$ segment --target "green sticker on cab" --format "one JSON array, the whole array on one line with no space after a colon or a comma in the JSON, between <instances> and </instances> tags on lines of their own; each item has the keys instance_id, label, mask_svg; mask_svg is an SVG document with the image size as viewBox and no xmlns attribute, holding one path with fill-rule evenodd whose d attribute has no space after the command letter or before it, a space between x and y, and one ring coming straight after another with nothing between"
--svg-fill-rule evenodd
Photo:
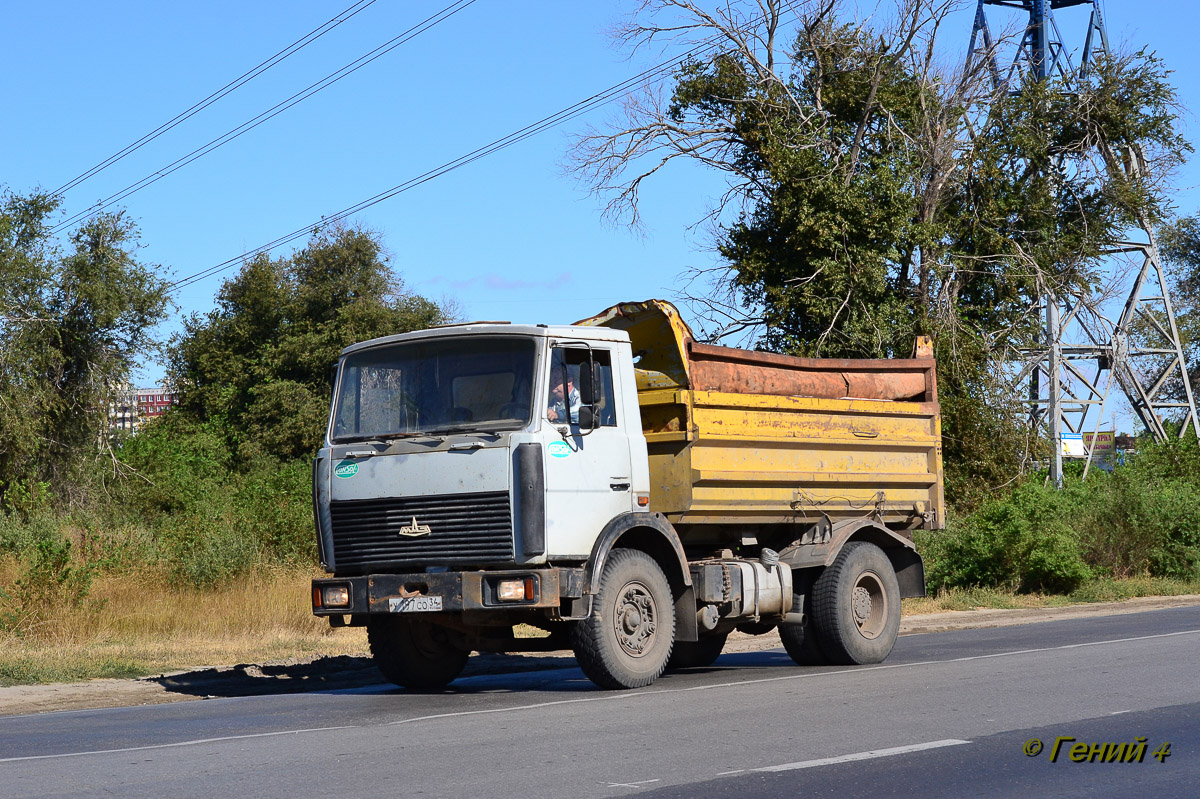
<instances>
[{"instance_id":1,"label":"green sticker on cab","mask_svg":"<svg viewBox=\"0 0 1200 799\"><path fill-rule=\"evenodd\" d=\"M343 460L335 466L333 472L335 477L346 479L354 477L359 472L359 463L349 460Z\"/></svg>"}]
</instances>

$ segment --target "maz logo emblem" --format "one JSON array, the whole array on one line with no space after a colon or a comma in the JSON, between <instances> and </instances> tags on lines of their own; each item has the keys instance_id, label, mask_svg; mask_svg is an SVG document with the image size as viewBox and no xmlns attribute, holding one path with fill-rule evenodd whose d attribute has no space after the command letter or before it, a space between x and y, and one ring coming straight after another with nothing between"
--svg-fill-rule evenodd
<instances>
[{"instance_id":1,"label":"maz logo emblem","mask_svg":"<svg viewBox=\"0 0 1200 799\"><path fill-rule=\"evenodd\" d=\"M400 535L411 537L417 537L427 535L431 533L431 529L428 525L418 524L417 520L414 515L411 526L402 526L398 531Z\"/></svg>"}]
</instances>

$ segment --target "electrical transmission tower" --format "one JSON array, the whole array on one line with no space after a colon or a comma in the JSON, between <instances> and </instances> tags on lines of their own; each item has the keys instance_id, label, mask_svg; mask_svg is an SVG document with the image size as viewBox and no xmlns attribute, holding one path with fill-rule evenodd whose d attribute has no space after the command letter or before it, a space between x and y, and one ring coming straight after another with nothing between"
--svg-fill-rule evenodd
<instances>
[{"instance_id":1,"label":"electrical transmission tower","mask_svg":"<svg viewBox=\"0 0 1200 799\"><path fill-rule=\"evenodd\" d=\"M1112 385L1116 383L1147 430L1160 442L1169 436L1163 420L1178 419L1180 438L1190 428L1200 437L1200 422L1159 250L1150 221L1141 213L1129 241L1111 241L1101 250L1104 255L1142 260L1121 314L1114 320L1105 316L1095 297L1059 297L1046 288L1038 301L1038 311L1044 318L1043 338L1040 347L1026 351L1015 384L1029 406L1031 423L1045 429L1054 447L1050 478L1061 484L1064 433L1084 434L1090 411L1095 410L1093 435L1090 444L1084 435L1087 474ZM984 59L995 92L1005 92L1025 79L1060 78L1068 88L1087 74L1097 55L1108 51L1108 41L1099 0L979 0L968 56L969 61ZM1002 70L987 12L989 5L1021 11L1028 17L1012 62ZM1078 68L1074 65L1052 12L1074 6L1090 6L1090 14ZM1102 141L1100 154L1110 169L1122 169L1129 178L1148 177L1140 147L1116 154Z\"/></svg>"}]
</instances>

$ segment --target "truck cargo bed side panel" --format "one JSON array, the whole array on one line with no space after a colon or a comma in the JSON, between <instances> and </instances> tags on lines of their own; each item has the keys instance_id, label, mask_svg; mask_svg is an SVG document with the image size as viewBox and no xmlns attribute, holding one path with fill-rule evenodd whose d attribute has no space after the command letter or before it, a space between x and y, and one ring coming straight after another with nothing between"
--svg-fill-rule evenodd
<instances>
[{"instance_id":1,"label":"truck cargo bed side panel","mask_svg":"<svg viewBox=\"0 0 1200 799\"><path fill-rule=\"evenodd\" d=\"M677 523L772 523L820 519L823 513L834 519L877 515L891 527L914 527L939 517L942 500L939 416L936 403L842 400L698 391L689 392L691 428L685 441L651 440L652 506Z\"/></svg>"}]
</instances>

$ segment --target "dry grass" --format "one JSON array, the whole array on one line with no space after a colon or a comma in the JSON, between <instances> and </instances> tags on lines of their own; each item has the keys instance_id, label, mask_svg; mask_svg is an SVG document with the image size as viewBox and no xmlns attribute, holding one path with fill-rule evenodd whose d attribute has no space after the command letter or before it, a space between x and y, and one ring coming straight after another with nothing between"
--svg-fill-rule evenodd
<instances>
[{"instance_id":1,"label":"dry grass","mask_svg":"<svg viewBox=\"0 0 1200 799\"><path fill-rule=\"evenodd\" d=\"M81 608L57 607L22 635L0 636L0 685L85 679L96 677L136 676L197 667L346 654L366 654L365 633L359 628L332 631L325 621L312 616L309 602L310 580L317 572L302 570L265 569L211 592L177 585L160 573L99 575ZM0 585L11 585L15 570L11 563L0 566Z\"/></svg>"}]
</instances>

